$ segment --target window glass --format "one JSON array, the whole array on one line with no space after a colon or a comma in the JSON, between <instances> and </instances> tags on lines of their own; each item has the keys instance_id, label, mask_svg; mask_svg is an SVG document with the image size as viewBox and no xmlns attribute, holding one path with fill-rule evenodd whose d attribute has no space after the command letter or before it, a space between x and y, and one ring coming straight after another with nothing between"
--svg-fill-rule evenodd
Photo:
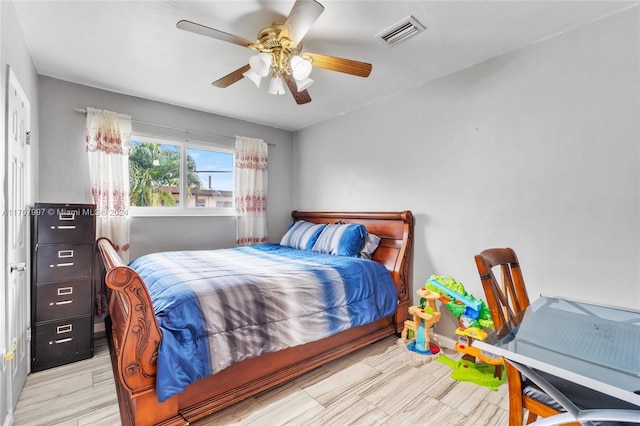
<instances>
[{"instance_id":1,"label":"window glass","mask_svg":"<svg viewBox=\"0 0 640 426\"><path fill-rule=\"evenodd\" d=\"M168 214L172 215L195 214L231 214L233 203L233 151L189 143L160 140L133 135L131 142L131 149L129 158L131 214L136 215L147 215Z\"/></svg>"},{"instance_id":2,"label":"window glass","mask_svg":"<svg viewBox=\"0 0 640 426\"><path fill-rule=\"evenodd\" d=\"M180 199L180 147L176 145L137 140L132 140L129 161L130 183L130 206L159 207L175 207L179 205Z\"/></svg>"},{"instance_id":3,"label":"window glass","mask_svg":"<svg viewBox=\"0 0 640 426\"><path fill-rule=\"evenodd\" d=\"M233 204L233 157L231 154L205 149L187 147L187 168L190 174L188 178L189 188L189 196L187 207L206 207L231 208Z\"/></svg>"}]
</instances>

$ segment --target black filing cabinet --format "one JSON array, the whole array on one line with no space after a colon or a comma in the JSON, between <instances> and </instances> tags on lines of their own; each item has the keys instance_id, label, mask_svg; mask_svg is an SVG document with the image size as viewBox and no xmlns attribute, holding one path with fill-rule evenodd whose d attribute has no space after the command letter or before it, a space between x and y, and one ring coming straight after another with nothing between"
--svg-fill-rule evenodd
<instances>
[{"instance_id":1,"label":"black filing cabinet","mask_svg":"<svg viewBox=\"0 0 640 426\"><path fill-rule=\"evenodd\" d=\"M36 203L33 210L32 248L31 335L31 371L37 371L93 357L95 229L95 206L88 204L60 204Z\"/></svg>"}]
</instances>

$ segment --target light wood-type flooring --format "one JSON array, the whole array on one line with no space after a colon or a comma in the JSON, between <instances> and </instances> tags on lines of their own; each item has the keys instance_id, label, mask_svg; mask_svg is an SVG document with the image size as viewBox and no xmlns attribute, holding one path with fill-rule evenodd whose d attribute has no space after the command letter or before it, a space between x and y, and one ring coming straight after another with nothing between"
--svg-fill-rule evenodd
<instances>
[{"instance_id":1,"label":"light wood-type flooring","mask_svg":"<svg viewBox=\"0 0 640 426\"><path fill-rule=\"evenodd\" d=\"M500 426L507 425L508 396L506 383L496 391L472 383L456 381L450 378L451 369L440 362L422 362L397 343L397 338L392 336L308 373L299 378L251 398L195 423L196 426L231 425L258 425L262 426L295 425L375 425ZM94 358L29 375L14 414L14 426L54 425L75 426L116 426L121 424L106 339L96 339ZM446 351L447 355L455 359L458 353Z\"/></svg>"}]
</instances>

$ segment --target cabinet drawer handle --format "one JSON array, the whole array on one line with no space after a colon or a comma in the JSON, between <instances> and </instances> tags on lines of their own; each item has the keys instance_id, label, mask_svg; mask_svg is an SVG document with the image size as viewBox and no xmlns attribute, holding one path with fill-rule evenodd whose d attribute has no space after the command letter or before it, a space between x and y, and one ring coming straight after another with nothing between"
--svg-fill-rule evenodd
<instances>
[{"instance_id":1,"label":"cabinet drawer handle","mask_svg":"<svg viewBox=\"0 0 640 426\"><path fill-rule=\"evenodd\" d=\"M74 250L60 250L62 251L58 251L58 257L61 258L70 258L74 257Z\"/></svg>"},{"instance_id":2,"label":"cabinet drawer handle","mask_svg":"<svg viewBox=\"0 0 640 426\"><path fill-rule=\"evenodd\" d=\"M58 296L69 295L73 293L73 287L62 287L57 289L57 294Z\"/></svg>"},{"instance_id":3,"label":"cabinet drawer handle","mask_svg":"<svg viewBox=\"0 0 640 426\"><path fill-rule=\"evenodd\" d=\"M55 264L50 264L49 267L51 268L60 267L64 267L73 266L74 264L73 262L70 262L66 263L60 263L53 265Z\"/></svg>"},{"instance_id":4,"label":"cabinet drawer handle","mask_svg":"<svg viewBox=\"0 0 640 426\"><path fill-rule=\"evenodd\" d=\"M75 212L71 211L67 212L64 212L59 214L59 220L62 221L71 221L75 220Z\"/></svg>"},{"instance_id":5,"label":"cabinet drawer handle","mask_svg":"<svg viewBox=\"0 0 640 426\"><path fill-rule=\"evenodd\" d=\"M56 306L65 305L73 303L74 300L72 299L68 300L64 300L62 301L52 302L50 304L50 306Z\"/></svg>"},{"instance_id":6,"label":"cabinet drawer handle","mask_svg":"<svg viewBox=\"0 0 640 426\"><path fill-rule=\"evenodd\" d=\"M60 225L62 226L52 227L52 229L56 229L56 228L60 230L69 230L76 229L76 226L72 225Z\"/></svg>"},{"instance_id":7,"label":"cabinet drawer handle","mask_svg":"<svg viewBox=\"0 0 640 426\"><path fill-rule=\"evenodd\" d=\"M72 341L73 339L73 337L69 337L71 338L58 339L53 342L50 341L49 344L54 344L52 343L58 344L67 343Z\"/></svg>"},{"instance_id":8,"label":"cabinet drawer handle","mask_svg":"<svg viewBox=\"0 0 640 426\"><path fill-rule=\"evenodd\" d=\"M56 330L56 334L60 334L72 332L73 331L73 327L72 324L65 324L67 325L62 325L57 327Z\"/></svg>"}]
</instances>

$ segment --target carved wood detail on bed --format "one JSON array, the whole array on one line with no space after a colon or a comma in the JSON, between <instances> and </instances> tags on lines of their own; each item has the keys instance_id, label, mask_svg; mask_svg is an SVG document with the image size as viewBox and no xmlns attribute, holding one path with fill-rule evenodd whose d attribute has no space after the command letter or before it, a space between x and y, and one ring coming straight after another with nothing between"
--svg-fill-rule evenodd
<instances>
[{"instance_id":1,"label":"carved wood detail on bed","mask_svg":"<svg viewBox=\"0 0 640 426\"><path fill-rule=\"evenodd\" d=\"M383 264L391 273L397 288L399 300L396 316L347 330L325 339L260 357L243 361L191 385L183 392L162 403L158 403L155 388L155 377L157 365L157 350L162 337L146 286L138 274L121 260L109 240L100 238L97 245L105 266L105 283L111 289L110 310L106 331L109 343L123 425L180 425L188 423L283 382L391 334L401 332L407 318L411 287L414 218L410 211L386 213L330 212L294 212L291 217L317 223L360 223L382 239L372 258ZM262 362L267 356L270 362Z\"/></svg>"},{"instance_id":2,"label":"carved wood detail on bed","mask_svg":"<svg viewBox=\"0 0 640 426\"><path fill-rule=\"evenodd\" d=\"M136 272L124 264L108 239L100 238L98 242L98 247L106 265L106 273L105 280L109 288L113 290L110 302L110 311L112 326L118 329L113 335L112 343L118 359L118 369L121 381L133 395L137 395L155 390L155 378L157 362L157 350L162 334L156 320L151 300L144 282Z\"/></svg>"}]
</instances>

